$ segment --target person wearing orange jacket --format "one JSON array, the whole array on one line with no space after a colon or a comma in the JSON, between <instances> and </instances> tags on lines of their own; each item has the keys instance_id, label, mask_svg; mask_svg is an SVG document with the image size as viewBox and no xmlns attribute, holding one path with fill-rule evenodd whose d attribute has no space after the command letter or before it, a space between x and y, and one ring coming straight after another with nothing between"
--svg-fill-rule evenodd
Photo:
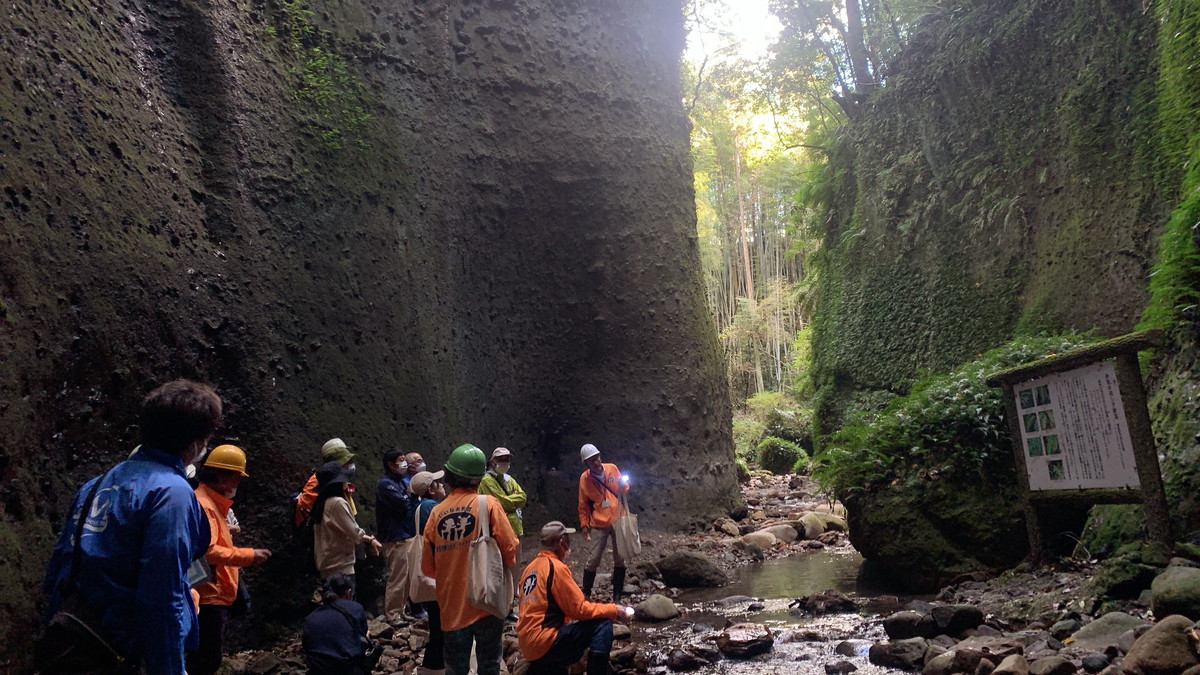
<instances>
[{"instance_id":1,"label":"person wearing orange jacket","mask_svg":"<svg viewBox=\"0 0 1200 675\"><path fill-rule=\"evenodd\" d=\"M300 527L310 516L318 496L319 485L317 475L314 470L295 500L293 521L295 526ZM331 461L337 461L352 477L355 471L354 456L345 442L339 438L333 438L323 444L320 454L323 465ZM357 509L352 496L347 499L353 515L357 515Z\"/></svg>"},{"instance_id":2,"label":"person wearing orange jacket","mask_svg":"<svg viewBox=\"0 0 1200 675\"><path fill-rule=\"evenodd\" d=\"M199 598L199 649L187 655L187 672L191 675L211 675L221 667L223 637L230 610L238 594L240 568L265 562L272 554L266 549L234 547L227 519L238 485L246 476L246 456L243 450L233 445L221 445L212 450L197 474L199 484L195 491L196 497L207 519L210 531L210 541L204 558L212 570L212 578L196 587Z\"/></svg>"},{"instance_id":3,"label":"person wearing orange jacket","mask_svg":"<svg viewBox=\"0 0 1200 675\"><path fill-rule=\"evenodd\" d=\"M590 542L595 535L596 539L585 563L582 591L585 597L589 597L596 577L596 571L611 540L614 566L612 578L614 603L620 600L626 573L624 551L619 551L612 527L613 522L625 512L619 497L629 491L628 481L623 477L615 464L602 462L600 452L595 445L589 443L581 446L580 457L586 469L579 478L578 499L578 512L583 540Z\"/></svg>"},{"instance_id":4,"label":"person wearing orange jacket","mask_svg":"<svg viewBox=\"0 0 1200 675\"><path fill-rule=\"evenodd\" d=\"M558 675L566 672L566 668L579 660L585 650L590 650L587 663L587 675L606 675L613 638L612 622L629 623L633 614L632 608L616 604L589 602L574 582L571 571L565 562L571 550L569 535L577 531L553 520L541 529L542 550L524 570L519 583L519 618L517 624L517 634L521 652L530 663L529 675Z\"/></svg>"},{"instance_id":5,"label":"person wearing orange jacket","mask_svg":"<svg viewBox=\"0 0 1200 675\"><path fill-rule=\"evenodd\" d=\"M467 675L470 669L470 649L474 642L478 675L498 675L503 651L503 619L470 604L467 595L469 573L470 543L477 537L482 517L488 519L490 534L498 544L504 567L515 565L519 542L501 505L495 497L477 494L478 484L485 474L487 460L481 449L465 443L454 450L445 464L445 481L452 489L451 493L432 510L423 533L423 552L421 565L424 575L437 581L436 593L444 639L445 666L449 675ZM479 497L485 499L486 513L479 513Z\"/></svg>"}]
</instances>

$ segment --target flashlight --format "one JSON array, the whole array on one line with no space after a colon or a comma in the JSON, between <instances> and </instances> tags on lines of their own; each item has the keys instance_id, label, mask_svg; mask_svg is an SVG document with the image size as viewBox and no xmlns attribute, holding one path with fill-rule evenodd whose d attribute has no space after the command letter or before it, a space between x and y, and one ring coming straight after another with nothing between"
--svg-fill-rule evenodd
<instances>
[{"instance_id":1,"label":"flashlight","mask_svg":"<svg viewBox=\"0 0 1200 675\"><path fill-rule=\"evenodd\" d=\"M625 611L626 616L632 618L635 614L635 610L633 607L629 607L627 606L624 611Z\"/></svg>"},{"instance_id":2,"label":"flashlight","mask_svg":"<svg viewBox=\"0 0 1200 675\"><path fill-rule=\"evenodd\" d=\"M629 475L624 473L621 477L621 481L624 483L629 483L630 479Z\"/></svg>"}]
</instances>

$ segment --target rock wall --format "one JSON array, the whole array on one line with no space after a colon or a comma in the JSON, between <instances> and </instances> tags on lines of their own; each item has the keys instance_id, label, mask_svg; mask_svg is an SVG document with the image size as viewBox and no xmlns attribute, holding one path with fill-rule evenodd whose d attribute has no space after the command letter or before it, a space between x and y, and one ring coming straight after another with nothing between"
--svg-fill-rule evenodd
<instances>
[{"instance_id":1,"label":"rock wall","mask_svg":"<svg viewBox=\"0 0 1200 675\"><path fill-rule=\"evenodd\" d=\"M1200 19L1192 3L1167 0L1153 6L1115 0L995 1L941 5L919 22L907 50L888 68L888 81L846 129L830 164L827 226L814 346L819 422L824 431L835 430L852 411L875 409L907 388L923 371L944 372L1012 338L1071 329L1115 336L1134 329L1148 303L1151 272L1175 285L1169 292L1155 290L1157 326L1170 328L1171 342L1152 367L1151 405L1179 535L1196 531L1194 459L1200 446L1196 416L1195 298L1200 297L1197 250L1195 154L1197 87L1193 69ZM934 588L959 576L1009 566L1024 554L1013 513L994 507L966 508L1005 493L1003 487L963 484L958 501L932 500L937 484L906 492L886 486L847 502L854 544L911 587ZM896 540L896 528L919 522L925 550L915 551L918 536Z\"/></svg>"},{"instance_id":2,"label":"rock wall","mask_svg":"<svg viewBox=\"0 0 1200 675\"><path fill-rule=\"evenodd\" d=\"M338 435L357 448L363 524L373 524L370 506L381 453L392 445L422 452L434 467L460 442L512 448L515 474L531 494L527 523L573 519L579 445L590 440L634 477L634 505L649 526L672 528L707 520L735 506L736 494L724 369L703 296L695 234L687 123L679 102L678 60L684 42L680 3L645 0L581 3L552 0L171 0L13 2L0 9L0 455L0 616L1 664L16 658L15 642L33 626L42 568L74 487L133 448L138 400L156 384L181 375L213 382L228 405L223 436L248 448L251 477L239 494L238 515L255 543L282 544L287 497L313 469L321 442ZM259 576L268 580L297 574L281 562Z\"/></svg>"}]
</instances>

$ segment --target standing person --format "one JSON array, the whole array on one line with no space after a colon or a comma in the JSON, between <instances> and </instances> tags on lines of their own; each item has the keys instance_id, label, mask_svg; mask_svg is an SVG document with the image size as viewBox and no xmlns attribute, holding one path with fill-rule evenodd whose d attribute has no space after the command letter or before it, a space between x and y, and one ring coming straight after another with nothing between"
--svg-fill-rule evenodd
<instances>
[{"instance_id":1,"label":"standing person","mask_svg":"<svg viewBox=\"0 0 1200 675\"><path fill-rule=\"evenodd\" d=\"M494 450L488 465L488 472L479 483L479 493L493 496L498 500L506 514L515 534L519 537L524 534L521 511L527 500L525 491L508 473L511 466L512 453L506 448L500 447Z\"/></svg>"},{"instance_id":2,"label":"standing person","mask_svg":"<svg viewBox=\"0 0 1200 675\"><path fill-rule=\"evenodd\" d=\"M626 573L624 552L619 550L612 528L613 521L625 512L619 496L629 491L629 486L616 465L602 462L600 452L593 443L581 446L580 457L586 468L579 478L578 499L578 513L583 541L591 541L594 533L596 538L585 565L582 590L585 597L589 597L594 584L596 573L609 541L611 541L614 567L612 577L614 603L620 600Z\"/></svg>"},{"instance_id":3,"label":"standing person","mask_svg":"<svg viewBox=\"0 0 1200 675\"><path fill-rule=\"evenodd\" d=\"M519 542L497 500L485 495L486 513L479 513L477 487L485 473L487 460L483 452L473 445L463 444L452 452L445 466L445 479L452 491L442 502L431 510L429 526L424 529L423 574L438 581L436 591L445 643L445 664L450 675L467 675L470 665L470 649L473 641L479 675L497 675L503 653L502 644L503 619L471 605L467 597L470 543L476 537L481 518L487 518L491 535L498 543L504 567L515 565Z\"/></svg>"},{"instance_id":4,"label":"standing person","mask_svg":"<svg viewBox=\"0 0 1200 675\"><path fill-rule=\"evenodd\" d=\"M212 579L196 587L199 597L199 648L188 655L186 664L189 675L210 675L218 670L222 661L223 638L231 607L237 598L240 579L240 568L265 562L271 556L268 549L234 548L228 518L232 513L231 506L239 484L246 476L246 457L243 450L233 445L222 445L213 449L197 473L199 484L194 493L207 519L211 534L205 558L212 570Z\"/></svg>"},{"instance_id":5,"label":"standing person","mask_svg":"<svg viewBox=\"0 0 1200 675\"><path fill-rule=\"evenodd\" d=\"M186 651L198 647L197 615L186 575L191 562L205 553L211 538L207 521L183 468L201 456L208 439L219 425L223 405L211 386L186 380L174 380L154 390L143 401L141 411L141 445L132 457L84 485L74 499L71 518L62 530L48 566L45 585L51 615L68 602L79 612L97 616L93 627L125 660L128 667L159 675L184 675ZM75 535L79 518L84 518L79 537ZM87 516L81 511L91 495Z\"/></svg>"},{"instance_id":6,"label":"standing person","mask_svg":"<svg viewBox=\"0 0 1200 675\"><path fill-rule=\"evenodd\" d=\"M530 663L529 675L557 675L579 660L585 650L590 650L587 663L587 675L607 675L613 637L612 620L628 624L633 614L631 608L615 604L589 602L575 584L566 560L571 550L569 535L577 531L556 520L544 525L541 531L542 549L521 575L517 633L521 652Z\"/></svg>"},{"instance_id":7,"label":"standing person","mask_svg":"<svg viewBox=\"0 0 1200 675\"><path fill-rule=\"evenodd\" d=\"M294 508L294 525L298 527L304 523L310 516L317 498L318 488L318 477L315 470L297 496ZM355 468L353 455L344 441L339 438L333 438L323 444L320 454L323 465L330 462L336 462L346 470L352 478ZM357 510L351 497L349 501L352 513L356 515Z\"/></svg>"},{"instance_id":8,"label":"standing person","mask_svg":"<svg viewBox=\"0 0 1200 675\"><path fill-rule=\"evenodd\" d=\"M384 474L378 481L376 491L376 529L387 564L388 574L385 590L384 613L388 618L404 613L409 600L410 572L408 568L408 546L413 543L414 531L414 513L419 500L409 489L408 465L402 450L394 448L383 455Z\"/></svg>"},{"instance_id":9,"label":"standing person","mask_svg":"<svg viewBox=\"0 0 1200 675\"><path fill-rule=\"evenodd\" d=\"M420 535L424 531L434 507L447 496L443 482L445 471L432 472L423 471L413 476L410 482L410 490L419 501L417 508L418 519L416 532ZM444 636L441 626L440 609L436 599L419 604L428 617L429 636L421 666L414 675L435 675L445 671ZM420 546L424 541L419 538L412 546ZM413 570L414 575L420 570Z\"/></svg>"},{"instance_id":10,"label":"standing person","mask_svg":"<svg viewBox=\"0 0 1200 675\"><path fill-rule=\"evenodd\" d=\"M314 554L316 566L321 579L326 581L332 574L340 573L348 576L353 589L356 546L360 542L368 543L374 555L378 555L382 548L378 540L364 531L356 522L349 503L349 475L335 460L324 465L318 469L318 496L311 515L314 521Z\"/></svg>"},{"instance_id":11,"label":"standing person","mask_svg":"<svg viewBox=\"0 0 1200 675\"><path fill-rule=\"evenodd\" d=\"M420 453L415 452L411 452L404 456L407 464L407 478L409 480L419 472L427 471L427 465Z\"/></svg>"},{"instance_id":12,"label":"standing person","mask_svg":"<svg viewBox=\"0 0 1200 675\"><path fill-rule=\"evenodd\" d=\"M325 580L323 587L322 604L305 619L302 630L302 644L308 669L308 675L369 675L363 665L363 649L362 638L366 637L368 629L367 616L362 606L353 600L354 581L345 574L335 573Z\"/></svg>"}]
</instances>

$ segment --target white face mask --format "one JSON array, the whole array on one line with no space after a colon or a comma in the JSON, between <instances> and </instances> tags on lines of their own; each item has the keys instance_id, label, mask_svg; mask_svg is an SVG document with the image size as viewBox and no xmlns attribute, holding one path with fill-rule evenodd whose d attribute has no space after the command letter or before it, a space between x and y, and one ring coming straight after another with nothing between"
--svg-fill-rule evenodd
<instances>
[{"instance_id":1,"label":"white face mask","mask_svg":"<svg viewBox=\"0 0 1200 675\"><path fill-rule=\"evenodd\" d=\"M510 467L510 462L497 462L495 466L496 472L500 474L505 474L509 471Z\"/></svg>"},{"instance_id":2,"label":"white face mask","mask_svg":"<svg viewBox=\"0 0 1200 675\"><path fill-rule=\"evenodd\" d=\"M427 464L423 461L415 465L415 472L419 473L427 470Z\"/></svg>"},{"instance_id":3,"label":"white face mask","mask_svg":"<svg viewBox=\"0 0 1200 675\"><path fill-rule=\"evenodd\" d=\"M352 473L356 471L356 465L352 463L345 467L345 471Z\"/></svg>"},{"instance_id":4,"label":"white face mask","mask_svg":"<svg viewBox=\"0 0 1200 675\"><path fill-rule=\"evenodd\" d=\"M396 467L395 472L399 474L403 474L407 472L408 466L407 461L401 459L395 465Z\"/></svg>"},{"instance_id":5,"label":"white face mask","mask_svg":"<svg viewBox=\"0 0 1200 675\"><path fill-rule=\"evenodd\" d=\"M236 496L238 488L235 486L227 492L224 496L229 499L233 499Z\"/></svg>"}]
</instances>

